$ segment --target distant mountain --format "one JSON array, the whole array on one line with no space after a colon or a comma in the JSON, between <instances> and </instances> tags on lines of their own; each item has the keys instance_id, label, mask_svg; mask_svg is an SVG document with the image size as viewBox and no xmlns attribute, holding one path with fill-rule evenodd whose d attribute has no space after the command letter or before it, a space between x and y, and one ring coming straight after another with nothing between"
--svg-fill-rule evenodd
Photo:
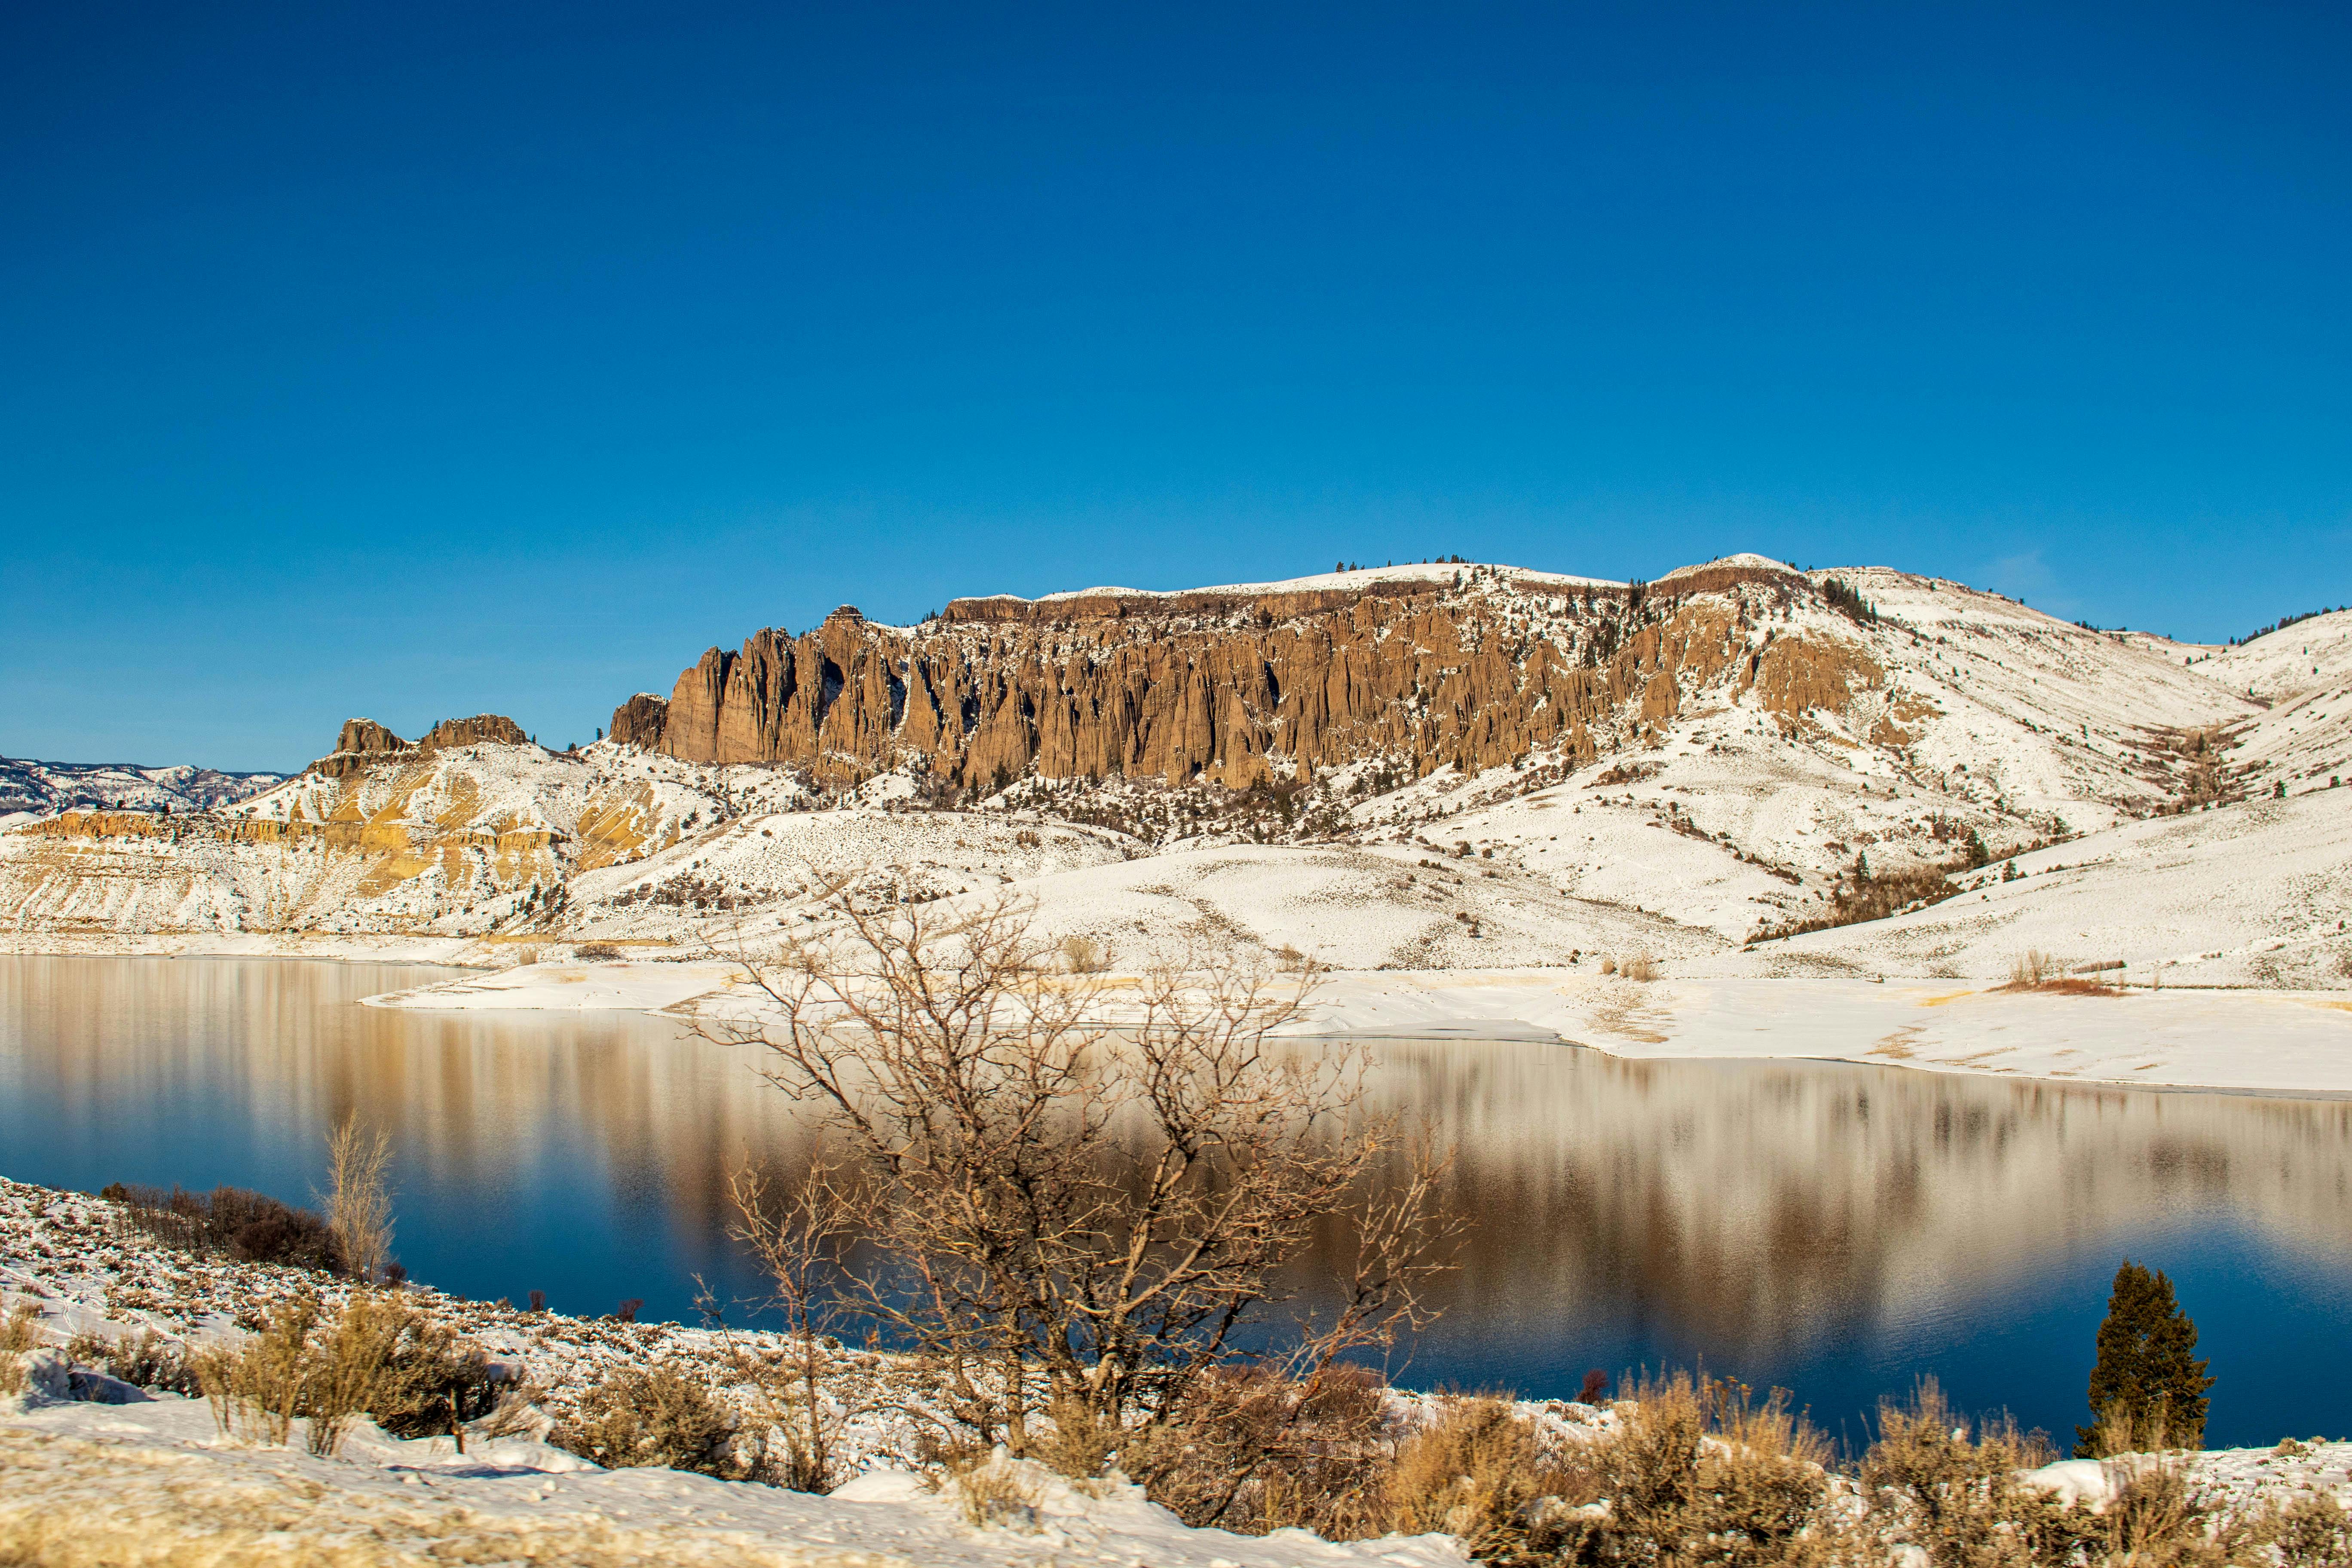
<instances>
[{"instance_id":1,"label":"distant mountain","mask_svg":"<svg viewBox=\"0 0 2352 1568\"><path fill-rule=\"evenodd\" d=\"M185 764L154 767L126 763L72 763L0 758L0 818L22 813L47 814L76 807L181 812L207 811L257 795L283 782L288 775L275 773L230 773Z\"/></svg>"}]
</instances>

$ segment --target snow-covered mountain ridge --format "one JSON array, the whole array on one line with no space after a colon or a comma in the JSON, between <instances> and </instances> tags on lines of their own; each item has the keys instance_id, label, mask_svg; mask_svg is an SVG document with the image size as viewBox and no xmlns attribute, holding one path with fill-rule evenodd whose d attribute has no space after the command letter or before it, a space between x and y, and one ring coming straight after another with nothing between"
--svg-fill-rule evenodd
<instances>
[{"instance_id":1,"label":"snow-covered mountain ridge","mask_svg":"<svg viewBox=\"0 0 2352 1568\"><path fill-rule=\"evenodd\" d=\"M1115 963L1137 962L1188 932L1361 970L1575 967L1646 951L1675 973L2000 977L2021 948L2174 965L2170 983L2345 987L2352 952L2336 931L2352 882L2352 614L2323 615L2230 649L2067 625L2003 596L1880 567L1808 572L1740 556L1632 585L1463 563L1158 595L1108 590L1034 601L967 600L919 628L876 627L846 610L800 638L772 631L689 668L670 700L634 698L614 740L556 754L483 715L413 743L350 726L331 758L253 798L196 816L53 809L0 837L0 908L20 949L114 945L331 952L386 945L492 964L519 947L604 943L683 956L726 931L795 928L836 888L880 900L1024 896L1052 935L1087 935Z\"/></svg>"},{"instance_id":2,"label":"snow-covered mountain ridge","mask_svg":"<svg viewBox=\"0 0 2352 1568\"><path fill-rule=\"evenodd\" d=\"M234 804L281 783L286 775L271 773L233 773L189 765L154 766L122 763L66 763L0 757L0 826L26 816L47 815L79 806L179 812L202 811Z\"/></svg>"}]
</instances>

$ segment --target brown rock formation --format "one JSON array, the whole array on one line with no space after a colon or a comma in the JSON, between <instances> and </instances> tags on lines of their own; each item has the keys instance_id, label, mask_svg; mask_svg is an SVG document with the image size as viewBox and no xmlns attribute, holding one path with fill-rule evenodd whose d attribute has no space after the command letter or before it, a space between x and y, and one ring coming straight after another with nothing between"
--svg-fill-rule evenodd
<instances>
[{"instance_id":1,"label":"brown rock formation","mask_svg":"<svg viewBox=\"0 0 2352 1568\"><path fill-rule=\"evenodd\" d=\"M510 719L494 714L480 714L471 718L446 720L437 724L416 743L419 750L429 751L488 742L519 745L529 743L529 738L525 731Z\"/></svg>"},{"instance_id":2,"label":"brown rock formation","mask_svg":"<svg viewBox=\"0 0 2352 1568\"><path fill-rule=\"evenodd\" d=\"M335 753L362 754L396 752L406 748L408 743L387 728L370 719L354 718L345 721L339 736Z\"/></svg>"},{"instance_id":3,"label":"brown rock formation","mask_svg":"<svg viewBox=\"0 0 2352 1568\"><path fill-rule=\"evenodd\" d=\"M1764 631L1768 613L1820 595L1806 578L1783 569L1717 563L1646 587L1570 587L1489 567L1466 567L1452 582L1414 580L1275 594L1095 595L1046 600L955 600L940 618L912 629L877 627L846 605L803 636L762 629L734 653L713 647L681 675L657 726L646 726L628 705L614 714L613 733L689 762L796 763L837 783L906 765L982 789L1031 772L1059 778L1129 774L1246 786L1278 773L1338 766L1364 758L1403 759L1423 774L1446 763L1475 771L1558 745L1580 759L1635 741L1679 713L1687 695L1713 682L1759 693L1775 709L1843 705L1851 691L1881 684L1879 669L1857 642Z\"/></svg>"},{"instance_id":4,"label":"brown rock formation","mask_svg":"<svg viewBox=\"0 0 2352 1568\"><path fill-rule=\"evenodd\" d=\"M650 693L638 693L616 709L612 717L608 738L617 742L658 751L666 728L670 705L667 700Z\"/></svg>"},{"instance_id":5,"label":"brown rock formation","mask_svg":"<svg viewBox=\"0 0 2352 1568\"><path fill-rule=\"evenodd\" d=\"M454 747L487 742L529 744L529 737L512 720L496 714L480 714L470 718L444 720L415 742L408 742L376 721L365 719L348 719L342 727L335 752L311 763L306 771L338 779L352 775L380 763Z\"/></svg>"}]
</instances>

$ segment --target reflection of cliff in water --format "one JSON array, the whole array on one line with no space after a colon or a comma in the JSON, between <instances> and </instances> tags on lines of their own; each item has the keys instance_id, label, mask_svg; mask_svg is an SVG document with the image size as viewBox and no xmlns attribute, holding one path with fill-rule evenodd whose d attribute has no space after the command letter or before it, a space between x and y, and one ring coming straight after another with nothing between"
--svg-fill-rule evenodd
<instances>
[{"instance_id":1,"label":"reflection of cliff in water","mask_svg":"<svg viewBox=\"0 0 2352 1568\"><path fill-rule=\"evenodd\" d=\"M1611 1319L1671 1326L1676 1339L1764 1358L2012 1286L2071 1247L2228 1212L2285 1248L2340 1264L2352 1250L2352 1102L2122 1090L1823 1063L1638 1062L1567 1047L1517 1043L1381 1044L1375 1093L1383 1106L1429 1117L1459 1151L1447 1203L1476 1220L1445 1297L1454 1329Z\"/></svg>"},{"instance_id":2,"label":"reflection of cliff in water","mask_svg":"<svg viewBox=\"0 0 2352 1568\"><path fill-rule=\"evenodd\" d=\"M1371 1081L1378 1104L1428 1120L1459 1154L1446 1200L1475 1220L1423 1364L1450 1354L1465 1376L1508 1376L1545 1357L1645 1355L1774 1371L1934 1322L1947 1345L1980 1331L1970 1305L2037 1289L2070 1258L2112 1259L2135 1237L2228 1225L2340 1278L2352 1259L2352 1102L2105 1089L1824 1063L1633 1062L1544 1044L1381 1042ZM0 959L0 1174L92 1188L110 1180L251 1184L299 1201L317 1180L321 1131L353 1105L394 1129L400 1156L402 1254L422 1279L491 1298L544 1286L559 1309L598 1311L636 1295L656 1314L690 1318L694 1271L738 1295L754 1285L726 1241L725 1170L751 1152L789 1163L805 1149L785 1099L753 1078L754 1058L698 1041L671 1020L624 1014L428 1015L358 1007L356 998L433 977L415 968L221 960Z\"/></svg>"}]
</instances>

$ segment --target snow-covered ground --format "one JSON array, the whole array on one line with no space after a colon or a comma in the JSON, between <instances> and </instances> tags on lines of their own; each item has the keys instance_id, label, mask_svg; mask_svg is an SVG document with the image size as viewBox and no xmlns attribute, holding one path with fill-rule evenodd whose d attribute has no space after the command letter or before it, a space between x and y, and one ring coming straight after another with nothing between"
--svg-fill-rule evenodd
<instances>
[{"instance_id":1,"label":"snow-covered ground","mask_svg":"<svg viewBox=\"0 0 2352 1568\"><path fill-rule=\"evenodd\" d=\"M460 1458L446 1439L394 1440L363 1422L333 1458L315 1458L295 1447L236 1446L220 1438L205 1402L163 1394L123 1405L45 1401L0 1420L0 1539L22 1549L69 1548L89 1562L388 1564L443 1561L588 1564L795 1565L799 1568L1066 1568L1082 1563L1153 1568L1317 1568L1323 1564L1433 1568L1468 1561L1450 1537L1426 1536L1332 1544L1297 1529L1255 1538L1186 1527L1132 1487L1109 1482L1083 1489L1035 1464L1009 1464L1029 1499L1007 1521L979 1529L966 1522L957 1495L908 1471L875 1471L824 1497L656 1468L604 1471L539 1442L485 1442Z\"/></svg>"}]
</instances>

